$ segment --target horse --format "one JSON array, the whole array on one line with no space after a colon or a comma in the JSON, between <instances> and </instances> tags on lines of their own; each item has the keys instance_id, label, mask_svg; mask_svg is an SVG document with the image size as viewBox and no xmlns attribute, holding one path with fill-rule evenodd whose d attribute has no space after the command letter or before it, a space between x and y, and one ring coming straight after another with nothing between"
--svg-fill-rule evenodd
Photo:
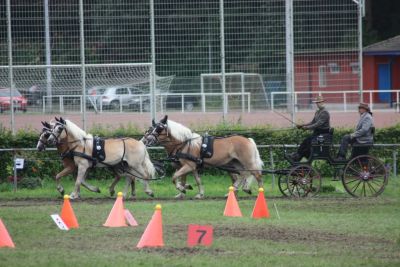
<instances>
[{"instance_id":1,"label":"horse","mask_svg":"<svg viewBox=\"0 0 400 267\"><path fill-rule=\"evenodd\" d=\"M173 175L172 180L179 192L186 193L185 187L178 178L182 177L188 173L197 170L199 166L206 167L216 167L228 171L231 177L235 192L241 183L246 181L248 177L255 177L259 187L263 187L262 172L263 163L261 159L256 145L253 139L237 135L215 138L213 145L214 155L209 158L201 158L200 152L202 143L202 137L181 124L171 120L166 115L158 123L152 122L152 131L144 136L142 140L146 146L159 145L163 146L166 150L170 158L175 158L179 163L179 168ZM199 190L198 197L204 197L204 189L201 184L201 180L199 176L195 177ZM237 179L240 177L245 179Z\"/></svg>"},{"instance_id":2,"label":"horse","mask_svg":"<svg viewBox=\"0 0 400 267\"><path fill-rule=\"evenodd\" d=\"M149 181L155 178L155 169L150 159L145 145L141 142L132 138L104 139L104 149L105 155L104 160L99 161L95 158L91 156L94 148L94 139L92 135L87 133L81 129L71 121L61 118L56 120L52 133L48 139L48 143L56 145L65 139L70 153L74 156L74 162L77 167L77 176L74 190L69 197L72 199L80 197L80 186L85 179L89 168L96 166L111 168L116 174L128 177L124 192L124 197L126 197L126 191L130 183L134 184L136 178L143 180L144 188L145 193L152 197L154 195L149 185Z\"/></svg>"},{"instance_id":3,"label":"horse","mask_svg":"<svg viewBox=\"0 0 400 267\"><path fill-rule=\"evenodd\" d=\"M69 149L66 143L67 142L66 138L60 140L56 145L57 150L61 157L64 168L61 172L57 173L55 178L56 182L56 187L60 194L63 196L65 192L60 180L63 177L76 172L77 168L73 159L73 156L68 154ZM48 139L52 133L53 125L47 122L41 122L43 126L41 134L40 132L38 143L36 147L39 152L44 151L48 143ZM115 195L115 187L121 177L119 175L115 175L115 178L112 184L110 185L109 190L111 196ZM100 189L87 183L87 182L83 180L82 185L90 191L100 193ZM135 184L131 183L132 191L132 195L134 198Z\"/></svg>"}]
</instances>

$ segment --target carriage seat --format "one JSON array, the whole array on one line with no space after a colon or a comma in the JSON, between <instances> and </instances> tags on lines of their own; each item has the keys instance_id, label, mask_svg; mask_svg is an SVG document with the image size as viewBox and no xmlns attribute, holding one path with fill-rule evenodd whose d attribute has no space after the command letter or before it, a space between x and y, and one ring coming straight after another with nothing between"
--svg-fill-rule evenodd
<instances>
[{"instance_id":1,"label":"carriage seat","mask_svg":"<svg viewBox=\"0 0 400 267\"><path fill-rule=\"evenodd\" d=\"M373 145L373 141L372 143L358 144L356 143L352 145L352 151L351 158L353 158L362 155L368 155L370 149ZM375 133L375 127L372 127L371 130L372 135L376 134Z\"/></svg>"},{"instance_id":2,"label":"carriage seat","mask_svg":"<svg viewBox=\"0 0 400 267\"><path fill-rule=\"evenodd\" d=\"M329 132L327 133L323 133L318 135L312 139L312 146L328 146L332 145L333 139L334 128L329 128Z\"/></svg>"}]
</instances>

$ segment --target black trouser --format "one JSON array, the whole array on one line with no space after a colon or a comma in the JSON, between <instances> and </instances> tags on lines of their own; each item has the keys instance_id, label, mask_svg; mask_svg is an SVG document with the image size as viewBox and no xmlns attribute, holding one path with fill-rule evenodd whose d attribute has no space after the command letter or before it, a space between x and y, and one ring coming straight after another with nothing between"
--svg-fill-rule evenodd
<instances>
[{"instance_id":1,"label":"black trouser","mask_svg":"<svg viewBox=\"0 0 400 267\"><path fill-rule=\"evenodd\" d=\"M300 145L297 151L298 156L300 161L303 157L309 158L310 156L311 151L311 147L312 139L316 137L316 135L311 135L303 140L303 141Z\"/></svg>"},{"instance_id":2,"label":"black trouser","mask_svg":"<svg viewBox=\"0 0 400 267\"><path fill-rule=\"evenodd\" d=\"M352 139L350 135L348 134L342 138L341 143L339 150L338 156L341 157L345 158L347 153L347 151L349 144L352 144L357 143L355 138Z\"/></svg>"},{"instance_id":3,"label":"black trouser","mask_svg":"<svg viewBox=\"0 0 400 267\"><path fill-rule=\"evenodd\" d=\"M298 160L300 160L304 157L309 158L311 153L312 140L321 134L327 134L329 133L329 129L320 129L318 130L314 130L313 134L310 136L304 139L302 143L300 145L297 151L299 158Z\"/></svg>"}]
</instances>

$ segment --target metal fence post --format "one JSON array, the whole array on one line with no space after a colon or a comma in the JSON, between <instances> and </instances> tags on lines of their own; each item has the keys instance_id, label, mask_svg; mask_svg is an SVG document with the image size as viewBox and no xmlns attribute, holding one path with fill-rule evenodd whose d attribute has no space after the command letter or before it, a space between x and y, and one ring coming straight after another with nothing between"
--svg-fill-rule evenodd
<instances>
[{"instance_id":1,"label":"metal fence post","mask_svg":"<svg viewBox=\"0 0 400 267\"><path fill-rule=\"evenodd\" d=\"M7 28L8 48L8 61L9 73L10 93L10 100L12 100L13 93L14 87L13 66L12 50L12 46L11 17L11 5L10 0L7 0ZM10 101L10 114L11 118L10 123L12 134L15 134L15 128L14 107L14 101Z\"/></svg>"},{"instance_id":2,"label":"metal fence post","mask_svg":"<svg viewBox=\"0 0 400 267\"><path fill-rule=\"evenodd\" d=\"M270 162L271 170L274 170L275 169L274 162L272 147L273 146L269 146L270 156ZM275 175L273 172L272 174L272 190L274 190L275 179Z\"/></svg>"},{"instance_id":3,"label":"metal fence post","mask_svg":"<svg viewBox=\"0 0 400 267\"><path fill-rule=\"evenodd\" d=\"M82 91L83 98L84 100L82 116L83 128L86 132L87 128L86 121L86 76L85 55L85 49L84 28L84 17L83 4L83 0L79 0L79 14L80 34L80 50L81 70Z\"/></svg>"},{"instance_id":4,"label":"metal fence post","mask_svg":"<svg viewBox=\"0 0 400 267\"><path fill-rule=\"evenodd\" d=\"M393 153L393 174L396 178L397 176L397 154L398 154L397 150L394 150Z\"/></svg>"},{"instance_id":5,"label":"metal fence post","mask_svg":"<svg viewBox=\"0 0 400 267\"><path fill-rule=\"evenodd\" d=\"M16 159L16 152L17 151L13 150L13 185L14 189L13 189L15 193L17 190L17 176Z\"/></svg>"},{"instance_id":6,"label":"metal fence post","mask_svg":"<svg viewBox=\"0 0 400 267\"><path fill-rule=\"evenodd\" d=\"M224 15L224 0L220 0L219 5L220 26L220 54L221 74L221 83L222 91L223 97L222 95L223 105L223 119L224 121L227 113L226 83L225 70L225 42Z\"/></svg>"}]
</instances>

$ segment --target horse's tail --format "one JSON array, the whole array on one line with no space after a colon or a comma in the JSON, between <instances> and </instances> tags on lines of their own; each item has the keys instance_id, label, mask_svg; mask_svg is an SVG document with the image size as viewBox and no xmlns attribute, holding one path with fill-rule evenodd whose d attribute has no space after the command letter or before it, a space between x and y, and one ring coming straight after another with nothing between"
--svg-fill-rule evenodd
<instances>
[{"instance_id":1,"label":"horse's tail","mask_svg":"<svg viewBox=\"0 0 400 267\"><path fill-rule=\"evenodd\" d=\"M253 145L254 157L256 162L256 166L257 170L260 170L260 172L262 171L264 164L262 160L261 159L257 146L255 142L252 138L248 138L252 144Z\"/></svg>"},{"instance_id":2,"label":"horse's tail","mask_svg":"<svg viewBox=\"0 0 400 267\"><path fill-rule=\"evenodd\" d=\"M149 179L155 179L156 170L151 160L146 148L145 149L145 156L143 164L145 166L143 166L149 175L150 176Z\"/></svg>"}]
</instances>

